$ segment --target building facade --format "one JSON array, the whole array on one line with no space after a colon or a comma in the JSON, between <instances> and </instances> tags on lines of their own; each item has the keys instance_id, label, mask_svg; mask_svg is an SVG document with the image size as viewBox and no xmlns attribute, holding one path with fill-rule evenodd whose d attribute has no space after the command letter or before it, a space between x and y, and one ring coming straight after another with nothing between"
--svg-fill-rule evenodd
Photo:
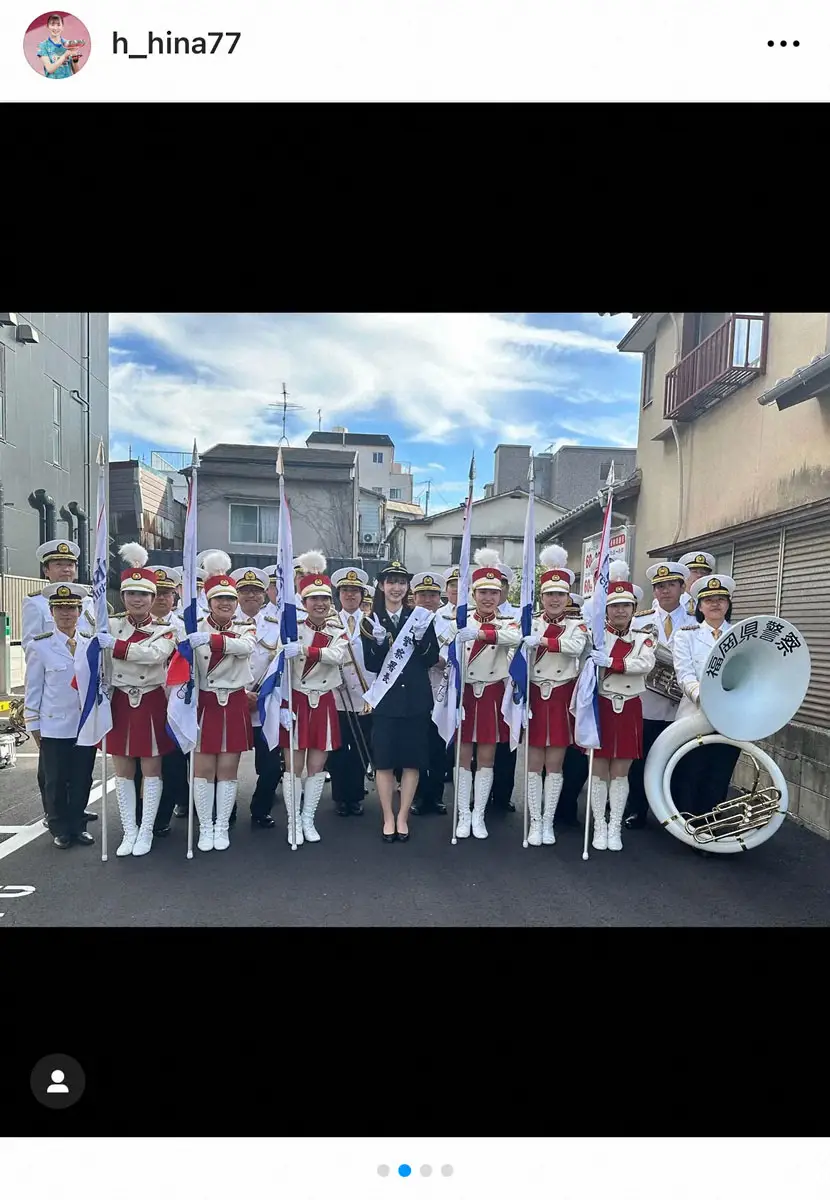
<instances>
[{"instance_id":1,"label":"building facade","mask_svg":"<svg viewBox=\"0 0 830 1200\"><path fill-rule=\"evenodd\" d=\"M546 453L534 456L535 487L537 495L568 511L594 498L606 481L613 461L615 477L619 480L628 478L636 468L637 448L563 446L554 454ZM530 446L500 444L494 452L494 482L486 486L485 493L495 496L527 486Z\"/></svg>"},{"instance_id":2,"label":"building facade","mask_svg":"<svg viewBox=\"0 0 830 1200\"><path fill-rule=\"evenodd\" d=\"M8 313L0 315L0 480L3 494L0 509L0 570L6 576L38 579L42 572L34 551L43 540L65 536L81 545L80 580L88 582L96 516L95 509L98 472L96 457L100 439L108 446L109 405L108 382L108 313Z\"/></svg>"},{"instance_id":3,"label":"building facade","mask_svg":"<svg viewBox=\"0 0 830 1200\"><path fill-rule=\"evenodd\" d=\"M198 477L198 543L200 549L219 548L234 556L265 557L273 563L278 539L278 483L275 467L279 447L219 444L201 456ZM359 501L358 455L331 449L282 448L285 471L285 491L291 512L294 555L315 549L333 558L353 559L358 553Z\"/></svg>"},{"instance_id":4,"label":"building facade","mask_svg":"<svg viewBox=\"0 0 830 1200\"><path fill-rule=\"evenodd\" d=\"M366 434L350 433L343 427L336 427L330 431L315 431L309 435L306 444L309 448L341 449L350 453L357 453L361 486L376 492L389 500L411 503L413 499L413 476L405 466L395 460L395 446L387 434Z\"/></svg>"},{"instance_id":5,"label":"building facade","mask_svg":"<svg viewBox=\"0 0 830 1200\"><path fill-rule=\"evenodd\" d=\"M733 620L764 614L781 616L795 624L807 640L813 665L809 692L793 723L764 745L780 765L789 782L791 811L804 823L830 837L830 622L827 618L827 597L830 590L830 392L827 379L817 373L830 349L830 313L644 313L619 345L622 352L643 355L638 457L642 478L637 500L634 578L645 586L645 570L653 559L699 549L715 553L719 568L737 581ZM813 384L802 383L815 363Z\"/></svg>"},{"instance_id":6,"label":"building facade","mask_svg":"<svg viewBox=\"0 0 830 1200\"><path fill-rule=\"evenodd\" d=\"M124 460L109 463L109 530L111 539L120 545L128 541L135 541L147 548L151 561L156 550L182 551L187 499L176 499L173 476L146 466L138 460Z\"/></svg>"}]
</instances>

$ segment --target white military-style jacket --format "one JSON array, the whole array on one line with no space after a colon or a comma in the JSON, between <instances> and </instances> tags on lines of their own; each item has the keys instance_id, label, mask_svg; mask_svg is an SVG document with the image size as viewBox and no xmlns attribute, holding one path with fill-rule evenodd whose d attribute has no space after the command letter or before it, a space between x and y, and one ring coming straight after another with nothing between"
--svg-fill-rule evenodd
<instances>
[{"instance_id":1,"label":"white military-style jacket","mask_svg":"<svg viewBox=\"0 0 830 1200\"><path fill-rule=\"evenodd\" d=\"M34 635L27 657L25 677L24 717L27 732L39 731L42 737L72 739L77 736L81 710L79 691L71 685L74 678L74 653L66 636L55 629Z\"/></svg>"},{"instance_id":2,"label":"white military-style jacket","mask_svg":"<svg viewBox=\"0 0 830 1200\"><path fill-rule=\"evenodd\" d=\"M705 622L690 627L682 631L674 641L673 654L675 673L677 680L684 692L684 697L678 707L675 719L679 720L699 713L698 693L699 685L705 664L712 650L732 628L731 624L724 621L717 637L713 628Z\"/></svg>"},{"instance_id":3,"label":"white military-style jacket","mask_svg":"<svg viewBox=\"0 0 830 1200\"><path fill-rule=\"evenodd\" d=\"M348 708L348 703L339 687L335 692L335 700L338 711L352 711L361 716L368 708L363 697L375 680L376 675L366 669L360 627L364 615L359 608L354 614L354 631L350 634L348 626L349 614L342 610L337 615L345 633L347 641L347 648L342 667L343 689L348 691L352 707Z\"/></svg>"},{"instance_id":4,"label":"white military-style jacket","mask_svg":"<svg viewBox=\"0 0 830 1200\"><path fill-rule=\"evenodd\" d=\"M580 669L581 658L589 637L587 625L578 619L566 618L559 622L540 615L533 618L530 633L544 639L537 648L528 651L530 665L530 681L539 687L543 698L548 699L554 689L576 679Z\"/></svg>"},{"instance_id":5,"label":"white military-style jacket","mask_svg":"<svg viewBox=\"0 0 830 1200\"><path fill-rule=\"evenodd\" d=\"M25 655L32 640L39 634L56 630L49 603L45 596L39 592L31 592L25 599L22 606L22 627L21 644ZM94 605L91 596L86 596L82 602L82 611L78 623L80 628L94 631L95 625Z\"/></svg>"},{"instance_id":6,"label":"white military-style jacket","mask_svg":"<svg viewBox=\"0 0 830 1200\"><path fill-rule=\"evenodd\" d=\"M673 612L669 613L662 610L655 599L652 608L638 611L635 615L632 625L633 630L641 630L650 626L654 628L656 633L656 643L665 647L673 653L675 635L679 629L687 628L691 623L681 598L681 602ZM675 719L677 711L677 703L669 698L653 691L647 689L642 698L644 720L652 721L671 722ZM671 617L672 629L671 635L667 637L665 630L666 617Z\"/></svg>"},{"instance_id":7,"label":"white military-style jacket","mask_svg":"<svg viewBox=\"0 0 830 1200\"><path fill-rule=\"evenodd\" d=\"M281 648L278 619L264 609L254 618L257 638L250 660L253 680L249 690L252 694L256 694L264 679L269 667ZM262 725L256 705L251 710L251 719L254 726Z\"/></svg>"},{"instance_id":8,"label":"white military-style jacket","mask_svg":"<svg viewBox=\"0 0 830 1200\"><path fill-rule=\"evenodd\" d=\"M210 642L194 649L194 659L198 673L198 685L200 690L214 692L221 706L227 704L229 693L243 689L249 691L253 684L252 656L257 640L257 623L252 619L233 620L227 628L221 630L210 615L197 621L197 632L211 634Z\"/></svg>"},{"instance_id":9,"label":"white military-style jacket","mask_svg":"<svg viewBox=\"0 0 830 1200\"><path fill-rule=\"evenodd\" d=\"M468 626L478 633L483 629L487 636L487 641L477 640L468 642L463 645L465 657L465 681L472 686L474 695L479 698L488 685L504 681L508 677L512 654L522 642L522 633L519 624L511 618L503 617L496 613L495 617L485 621L477 612L468 612ZM442 640L446 639L447 645L457 636L456 620L448 621Z\"/></svg>"},{"instance_id":10,"label":"white military-style jacket","mask_svg":"<svg viewBox=\"0 0 830 1200\"><path fill-rule=\"evenodd\" d=\"M149 615L139 627L124 612L109 618L109 632L116 640L113 649L104 651L105 678L114 687L127 693L133 707L138 707L142 695L166 684L167 667L178 642L177 628L170 617L160 620Z\"/></svg>"},{"instance_id":11,"label":"white military-style jacket","mask_svg":"<svg viewBox=\"0 0 830 1200\"><path fill-rule=\"evenodd\" d=\"M642 697L646 689L646 677L656 665L654 649L656 642L654 626L639 631L629 630L628 634L621 636L607 624L605 634L605 653L614 660L614 668L599 668L599 694L610 700L615 712L622 712L625 701L638 696Z\"/></svg>"},{"instance_id":12,"label":"white military-style jacket","mask_svg":"<svg viewBox=\"0 0 830 1200\"><path fill-rule=\"evenodd\" d=\"M447 602L436 610L436 617L440 616L446 620L451 621L455 619L457 606L449 602Z\"/></svg>"},{"instance_id":13,"label":"white military-style jacket","mask_svg":"<svg viewBox=\"0 0 830 1200\"><path fill-rule=\"evenodd\" d=\"M298 637L302 653L292 661L292 688L307 695L311 708L316 708L321 695L339 688L343 682L342 668L348 656L349 640L347 631L343 627L339 614L325 618L321 626L312 623L309 616L298 628Z\"/></svg>"}]
</instances>

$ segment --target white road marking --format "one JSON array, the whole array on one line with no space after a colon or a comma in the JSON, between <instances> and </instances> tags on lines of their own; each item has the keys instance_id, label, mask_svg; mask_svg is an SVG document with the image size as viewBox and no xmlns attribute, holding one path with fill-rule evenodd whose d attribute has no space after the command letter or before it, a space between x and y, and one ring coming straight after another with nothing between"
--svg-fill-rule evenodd
<instances>
[{"instance_id":1,"label":"white road marking","mask_svg":"<svg viewBox=\"0 0 830 1200\"><path fill-rule=\"evenodd\" d=\"M19 758L38 758L40 757L39 753L21 752L17 752L16 757Z\"/></svg>"},{"instance_id":2,"label":"white road marking","mask_svg":"<svg viewBox=\"0 0 830 1200\"><path fill-rule=\"evenodd\" d=\"M0 844L0 860L21 849L39 836L49 831L43 825L43 819L41 815L34 823L22 828L6 841ZM101 783L97 783L91 790L87 807L94 805L101 799L102 791ZM114 778L110 777L107 782L107 792L114 791L115 783Z\"/></svg>"},{"instance_id":3,"label":"white road marking","mask_svg":"<svg viewBox=\"0 0 830 1200\"><path fill-rule=\"evenodd\" d=\"M9 826L4 826L0 825L0 834L7 833L14 834L23 831L29 827L25 825Z\"/></svg>"}]
</instances>

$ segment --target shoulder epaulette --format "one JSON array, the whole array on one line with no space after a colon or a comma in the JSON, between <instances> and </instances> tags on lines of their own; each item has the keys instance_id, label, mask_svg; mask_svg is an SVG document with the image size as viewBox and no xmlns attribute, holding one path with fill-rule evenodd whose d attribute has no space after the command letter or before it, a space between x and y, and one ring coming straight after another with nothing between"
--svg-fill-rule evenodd
<instances>
[{"instance_id":1,"label":"shoulder epaulette","mask_svg":"<svg viewBox=\"0 0 830 1200\"><path fill-rule=\"evenodd\" d=\"M127 617L127 611L112 614L114 619L119 619Z\"/></svg>"},{"instance_id":2,"label":"shoulder epaulette","mask_svg":"<svg viewBox=\"0 0 830 1200\"><path fill-rule=\"evenodd\" d=\"M35 598L43 594L41 591L34 591L27 594L27 598Z\"/></svg>"},{"instance_id":3,"label":"shoulder epaulette","mask_svg":"<svg viewBox=\"0 0 830 1200\"><path fill-rule=\"evenodd\" d=\"M647 634L651 636L658 636L658 630L656 624L643 626L640 630L632 631L641 634Z\"/></svg>"},{"instance_id":4,"label":"shoulder epaulette","mask_svg":"<svg viewBox=\"0 0 830 1200\"><path fill-rule=\"evenodd\" d=\"M33 640L42 640L53 636L54 631L48 631L39 634L35 636Z\"/></svg>"},{"instance_id":5,"label":"shoulder epaulette","mask_svg":"<svg viewBox=\"0 0 830 1200\"><path fill-rule=\"evenodd\" d=\"M636 611L634 615L636 619L637 618L648 616L654 616L654 611L652 607L648 609Z\"/></svg>"},{"instance_id":6,"label":"shoulder epaulette","mask_svg":"<svg viewBox=\"0 0 830 1200\"><path fill-rule=\"evenodd\" d=\"M265 615L264 620L271 623L280 624L279 619L273 616Z\"/></svg>"},{"instance_id":7,"label":"shoulder epaulette","mask_svg":"<svg viewBox=\"0 0 830 1200\"><path fill-rule=\"evenodd\" d=\"M673 632L689 632L698 630L700 626L696 624L694 625L690 625L679 627Z\"/></svg>"}]
</instances>

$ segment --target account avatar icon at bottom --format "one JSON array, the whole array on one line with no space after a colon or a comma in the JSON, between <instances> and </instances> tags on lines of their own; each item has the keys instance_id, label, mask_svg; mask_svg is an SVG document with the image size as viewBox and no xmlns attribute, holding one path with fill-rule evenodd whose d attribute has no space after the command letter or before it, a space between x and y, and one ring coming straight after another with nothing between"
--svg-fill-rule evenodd
<instances>
[{"instance_id":1,"label":"account avatar icon at bottom","mask_svg":"<svg viewBox=\"0 0 830 1200\"><path fill-rule=\"evenodd\" d=\"M50 1108L68 1108L79 1101L85 1090L86 1079L81 1065L74 1059L62 1054L54 1054L42 1058L32 1070L30 1082L34 1097L43 1105Z\"/></svg>"},{"instance_id":2,"label":"account avatar icon at bottom","mask_svg":"<svg viewBox=\"0 0 830 1200\"><path fill-rule=\"evenodd\" d=\"M30 23L24 37L24 54L30 66L40 75L50 81L71 78L78 74L88 60L91 46L89 32L84 24L78 18L63 10L56 10L42 14Z\"/></svg>"}]
</instances>

